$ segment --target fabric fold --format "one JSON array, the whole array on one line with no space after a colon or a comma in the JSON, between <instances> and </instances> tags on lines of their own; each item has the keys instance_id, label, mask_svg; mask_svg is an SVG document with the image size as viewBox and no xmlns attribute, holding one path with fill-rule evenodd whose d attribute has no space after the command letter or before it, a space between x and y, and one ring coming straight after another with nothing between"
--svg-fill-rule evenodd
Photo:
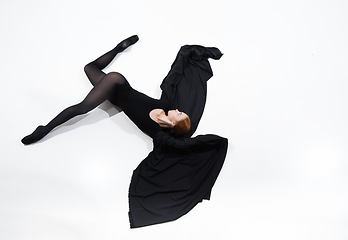
<instances>
[{"instance_id":1,"label":"fabric fold","mask_svg":"<svg viewBox=\"0 0 348 240\"><path fill-rule=\"evenodd\" d=\"M129 217L131 228L141 227L175 220L187 213L197 204L204 199L210 199L211 191L220 172L226 156L228 143L228 139L212 134L202 135L191 137L197 127L203 113L206 100L207 88L207 81L214 75L207 58L220 59L222 54L218 48L208 48L196 45L185 45L180 49L168 74L161 85L163 100L168 101L171 109L179 109L189 115L191 120L191 129L189 133L180 137L174 137L170 131L160 131L153 137L153 150L138 166L133 173L129 189Z\"/></svg>"}]
</instances>

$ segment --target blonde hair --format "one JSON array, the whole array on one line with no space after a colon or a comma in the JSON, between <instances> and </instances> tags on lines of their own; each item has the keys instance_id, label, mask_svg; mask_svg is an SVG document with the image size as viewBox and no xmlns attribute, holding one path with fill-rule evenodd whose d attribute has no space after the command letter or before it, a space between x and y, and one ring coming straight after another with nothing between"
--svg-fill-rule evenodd
<instances>
[{"instance_id":1,"label":"blonde hair","mask_svg":"<svg viewBox=\"0 0 348 240\"><path fill-rule=\"evenodd\" d=\"M178 136L186 134L190 130L191 126L190 118L187 115L187 118L185 118L179 121L175 124L174 128L172 128L172 132L176 135L178 135Z\"/></svg>"}]
</instances>

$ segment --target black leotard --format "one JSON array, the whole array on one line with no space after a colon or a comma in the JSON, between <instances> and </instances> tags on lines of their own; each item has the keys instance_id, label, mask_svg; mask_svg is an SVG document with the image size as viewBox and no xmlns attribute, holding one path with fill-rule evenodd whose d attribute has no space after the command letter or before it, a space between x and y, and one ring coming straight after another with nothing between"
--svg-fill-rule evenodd
<instances>
[{"instance_id":1,"label":"black leotard","mask_svg":"<svg viewBox=\"0 0 348 240\"><path fill-rule=\"evenodd\" d=\"M191 128L189 132L182 137L188 137L192 135L196 129L204 109L206 94L206 82L213 74L207 58L219 59L223 54L216 48L208 48L196 45L184 45L180 50L168 74L161 84L162 94L160 99L154 99L132 88L124 77L124 81L109 100L114 104L122 108L126 115L134 122L137 127L152 138L161 130L160 126L149 117L150 111L157 108L162 109L166 112L172 109L179 109L189 115L191 122Z\"/></svg>"},{"instance_id":2,"label":"black leotard","mask_svg":"<svg viewBox=\"0 0 348 240\"><path fill-rule=\"evenodd\" d=\"M152 138L161 130L160 126L149 117L149 113L154 109L162 109L166 112L169 110L167 101L162 98L160 100L152 98L132 88L127 80L117 89L117 92L109 99L112 103L121 108L124 112L133 122L139 129L148 135Z\"/></svg>"}]
</instances>

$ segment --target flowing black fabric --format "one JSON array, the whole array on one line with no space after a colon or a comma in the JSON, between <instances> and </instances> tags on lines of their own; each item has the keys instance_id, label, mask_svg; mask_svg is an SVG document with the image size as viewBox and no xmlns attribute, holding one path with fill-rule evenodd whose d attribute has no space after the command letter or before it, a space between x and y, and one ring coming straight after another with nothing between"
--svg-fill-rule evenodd
<instances>
[{"instance_id":1,"label":"flowing black fabric","mask_svg":"<svg viewBox=\"0 0 348 240\"><path fill-rule=\"evenodd\" d=\"M192 125L189 133L181 137L173 137L170 131L159 131L153 139L154 149L138 166L133 173L129 191L129 216L131 228L140 227L175 220L188 212L198 203L205 199L210 199L211 190L223 165L227 150L227 139L211 134L198 136L194 138L190 138L196 129L203 113L206 100L207 88L207 80L211 78L213 74L207 58L219 59L223 54L216 48L207 48L195 45L186 45L181 48L167 76L161 84L162 92L161 100L169 103L169 109L179 109L190 116Z\"/></svg>"},{"instance_id":2,"label":"flowing black fabric","mask_svg":"<svg viewBox=\"0 0 348 240\"><path fill-rule=\"evenodd\" d=\"M209 63L208 58L216 59L217 60L221 58L222 54L219 49L212 47L205 47L197 45L184 45L179 51L170 71L161 84L162 94L161 99L165 99L169 104L169 109L178 109L183 112L184 112L190 117L191 123L191 128L189 132L182 137L189 137L195 132L204 110L207 92L207 82L213 75L211 67Z\"/></svg>"},{"instance_id":3,"label":"flowing black fabric","mask_svg":"<svg viewBox=\"0 0 348 240\"><path fill-rule=\"evenodd\" d=\"M193 207L204 199L210 200L211 190L223 165L227 149L227 139L214 135L201 135L194 138L188 138L180 139L174 138L164 131L160 131L154 138L154 150L141 163L134 171L129 191L129 203L130 207L129 216L131 228L140 227L175 220L190 211Z\"/></svg>"}]
</instances>

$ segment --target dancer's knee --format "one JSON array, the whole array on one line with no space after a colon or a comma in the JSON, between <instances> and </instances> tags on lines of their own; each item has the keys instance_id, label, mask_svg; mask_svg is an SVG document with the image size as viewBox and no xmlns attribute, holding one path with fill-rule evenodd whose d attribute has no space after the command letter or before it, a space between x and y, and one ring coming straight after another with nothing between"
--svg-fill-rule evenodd
<instances>
[{"instance_id":1,"label":"dancer's knee","mask_svg":"<svg viewBox=\"0 0 348 240\"><path fill-rule=\"evenodd\" d=\"M125 77L121 74L117 72L111 72L109 73L108 73L106 77L111 81L112 81L116 84L124 84L126 81Z\"/></svg>"},{"instance_id":2,"label":"dancer's knee","mask_svg":"<svg viewBox=\"0 0 348 240\"><path fill-rule=\"evenodd\" d=\"M84 71L87 76L90 71L92 67L91 68L91 63L88 63L86 66L85 64Z\"/></svg>"}]
</instances>

